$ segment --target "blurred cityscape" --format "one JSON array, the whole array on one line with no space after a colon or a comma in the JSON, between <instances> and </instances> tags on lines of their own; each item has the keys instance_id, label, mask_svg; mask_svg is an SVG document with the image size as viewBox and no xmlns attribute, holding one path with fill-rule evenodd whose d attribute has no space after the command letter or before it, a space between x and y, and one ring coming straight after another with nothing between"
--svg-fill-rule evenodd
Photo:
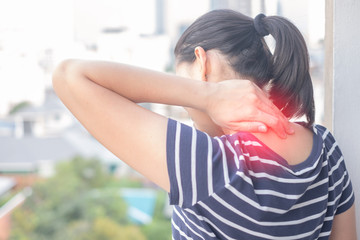
<instances>
[{"instance_id":1,"label":"blurred cityscape","mask_svg":"<svg viewBox=\"0 0 360 240\"><path fill-rule=\"evenodd\" d=\"M162 207L157 207L155 200L159 189L144 179L102 146L84 129L59 100L52 89L51 82L51 74L58 63L67 58L95 59L122 62L159 71L173 72L174 66L173 48L182 32L199 16L213 9L228 8L236 10L253 17L262 12L268 15L280 15L288 18L299 28L307 41L310 54L312 76L315 90L316 112L316 121L321 124L323 117L323 83L325 8L325 0L185 0L98 0L14 0L10 1L0 0L0 239L21 239L12 234L11 215L34 193L32 186L57 176L57 166L78 158L98 160L109 175L120 182L125 180L131 184L111 185L121 189L121 195L128 207L129 224L147 225L159 214L164 218L160 221L170 221L171 211L166 200L162 200ZM180 107L172 107L156 104L143 104L143 106L170 117L189 123L186 113ZM151 239L145 234L145 238L131 238L133 239ZM134 182L140 184L132 188ZM101 184L96 186L109 187Z\"/></svg>"}]
</instances>

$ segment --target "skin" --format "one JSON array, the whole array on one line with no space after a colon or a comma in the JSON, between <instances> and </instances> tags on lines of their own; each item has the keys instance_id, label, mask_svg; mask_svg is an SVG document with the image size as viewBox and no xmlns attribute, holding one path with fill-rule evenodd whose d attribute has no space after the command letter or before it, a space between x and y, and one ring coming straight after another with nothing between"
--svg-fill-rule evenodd
<instances>
[{"instance_id":1,"label":"skin","mask_svg":"<svg viewBox=\"0 0 360 240\"><path fill-rule=\"evenodd\" d=\"M106 62L71 60L64 61L58 66L53 75L53 87L58 96L73 114L96 139L123 161L150 180L168 192L170 188L166 159L166 140L167 118L140 107L135 103L144 102L162 103L186 107L197 128L208 133L213 136L240 131L257 132L260 139L270 146L274 140L276 147L285 144L306 144L301 148L306 149L296 158L280 149L274 149L291 163L295 164L304 160L307 156L305 152L309 152L311 144L300 143L312 139L309 132L290 123L255 84L247 80L222 80L239 78L231 72L219 54L213 51L205 52L202 47L195 48L196 61L192 64L176 66L179 77L151 71L122 64ZM353 220L348 217L343 217L347 220Z\"/></svg>"}]
</instances>

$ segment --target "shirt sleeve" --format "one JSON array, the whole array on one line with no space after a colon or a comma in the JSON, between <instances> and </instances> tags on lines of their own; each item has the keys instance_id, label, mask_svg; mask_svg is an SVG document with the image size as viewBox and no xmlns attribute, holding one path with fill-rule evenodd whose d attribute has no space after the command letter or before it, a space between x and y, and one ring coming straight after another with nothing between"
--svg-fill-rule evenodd
<instances>
[{"instance_id":1,"label":"shirt sleeve","mask_svg":"<svg viewBox=\"0 0 360 240\"><path fill-rule=\"evenodd\" d=\"M336 215L344 212L348 210L353 204L355 200L355 198L351 182L350 178L346 170L345 171L345 175L343 183L343 189L336 211Z\"/></svg>"},{"instance_id":2,"label":"shirt sleeve","mask_svg":"<svg viewBox=\"0 0 360 240\"><path fill-rule=\"evenodd\" d=\"M340 214L346 211L354 204L355 198L353 189L350 177L347 170L346 164L344 159L343 154L333 135L329 131L325 139L325 145L331 146L332 152L330 155L329 161L332 162L330 166L334 166L338 165L337 169L333 171L331 175L334 179L336 181L340 179L343 175L343 179L340 186L339 190L335 189L333 190L336 194L339 199L336 206L335 215ZM334 160L336 159L336 161L331 161L331 159ZM325 132L325 130L327 129L323 128ZM329 155L329 151L327 154Z\"/></svg>"},{"instance_id":3,"label":"shirt sleeve","mask_svg":"<svg viewBox=\"0 0 360 240\"><path fill-rule=\"evenodd\" d=\"M232 168L226 159L230 157L225 150L223 141L219 138L212 138L205 133L171 119L169 119L167 133L167 159L168 171L170 182L170 193L169 191L170 204L182 207L189 207L205 199L229 182L229 176Z\"/></svg>"}]
</instances>

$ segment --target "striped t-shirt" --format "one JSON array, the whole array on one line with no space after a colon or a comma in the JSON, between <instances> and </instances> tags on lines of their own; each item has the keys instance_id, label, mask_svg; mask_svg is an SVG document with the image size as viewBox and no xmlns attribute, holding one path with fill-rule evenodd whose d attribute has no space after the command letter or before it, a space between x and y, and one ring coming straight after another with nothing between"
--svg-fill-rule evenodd
<instances>
[{"instance_id":1,"label":"striped t-shirt","mask_svg":"<svg viewBox=\"0 0 360 240\"><path fill-rule=\"evenodd\" d=\"M314 125L313 146L310 156L303 162L297 165L290 165L280 156L273 151L252 134L244 132L212 138L205 133L171 119L168 123L167 142L167 159L170 182L170 203L174 205L172 221L173 239L204 239L243 239L247 240L260 239L328 239L331 231L334 215L344 212L351 207L354 201L354 196L350 179L347 172L342 154L334 138L324 126Z\"/></svg>"}]
</instances>

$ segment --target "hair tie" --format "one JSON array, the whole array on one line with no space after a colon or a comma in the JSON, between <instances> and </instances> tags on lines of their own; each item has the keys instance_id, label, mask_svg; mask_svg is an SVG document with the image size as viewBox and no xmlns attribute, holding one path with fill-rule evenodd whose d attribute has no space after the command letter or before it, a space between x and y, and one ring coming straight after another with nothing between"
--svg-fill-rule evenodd
<instances>
[{"instance_id":1,"label":"hair tie","mask_svg":"<svg viewBox=\"0 0 360 240\"><path fill-rule=\"evenodd\" d=\"M266 17L263 13L259 14L255 17L254 22L254 27L257 33L262 37L269 35L269 33L266 29L263 22L263 18Z\"/></svg>"}]
</instances>

